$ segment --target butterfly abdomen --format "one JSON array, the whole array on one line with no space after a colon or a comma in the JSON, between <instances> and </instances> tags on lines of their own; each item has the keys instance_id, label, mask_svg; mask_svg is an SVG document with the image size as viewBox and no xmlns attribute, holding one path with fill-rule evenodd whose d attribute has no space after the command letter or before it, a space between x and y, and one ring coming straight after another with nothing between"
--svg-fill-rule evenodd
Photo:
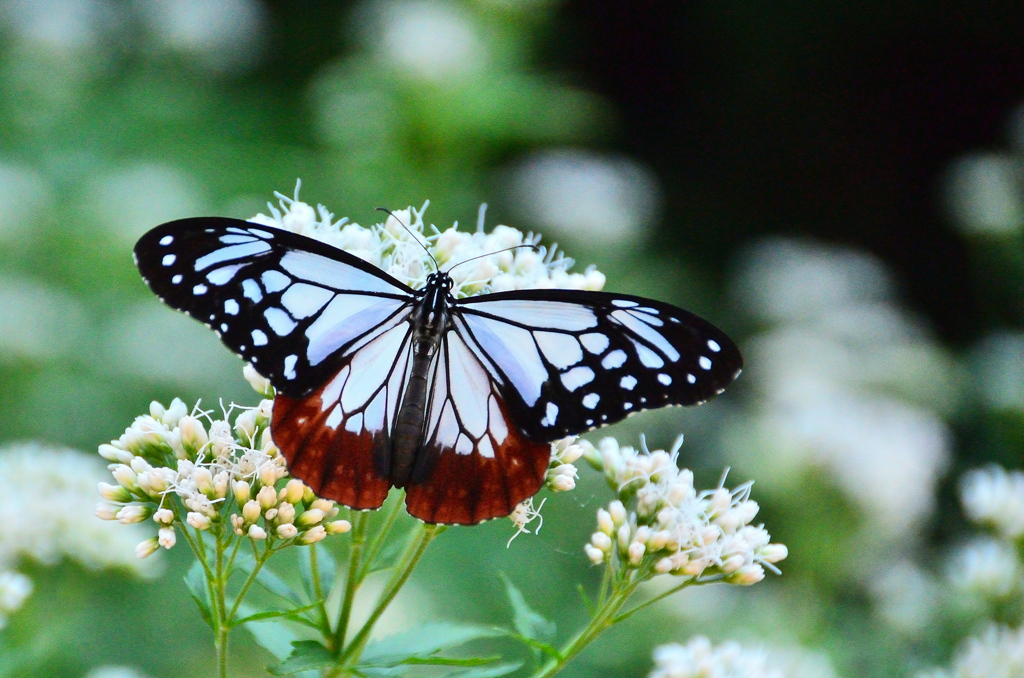
<instances>
[{"instance_id":1,"label":"butterfly abdomen","mask_svg":"<svg viewBox=\"0 0 1024 678\"><path fill-rule=\"evenodd\" d=\"M449 324L447 308L447 289L436 282L429 281L423 297L411 312L413 325L412 348L413 354L408 383L404 392L395 425L391 456L390 481L397 487L404 487L408 481L414 464L423 445L426 412L431 383L430 371L443 335Z\"/></svg>"}]
</instances>

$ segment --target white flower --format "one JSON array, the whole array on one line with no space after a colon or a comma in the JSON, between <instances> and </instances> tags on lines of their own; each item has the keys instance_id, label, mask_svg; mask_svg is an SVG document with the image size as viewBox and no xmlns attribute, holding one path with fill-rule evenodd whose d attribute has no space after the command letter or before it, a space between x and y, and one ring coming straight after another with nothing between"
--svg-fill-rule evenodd
<instances>
[{"instance_id":1,"label":"white flower","mask_svg":"<svg viewBox=\"0 0 1024 678\"><path fill-rule=\"evenodd\" d=\"M1003 468L993 464L980 469L975 469L964 474L960 484L961 500L968 518L976 522L992 525L1005 537L1015 539L1024 535L1024 473L1017 471L1008 472Z\"/></svg>"},{"instance_id":2,"label":"white flower","mask_svg":"<svg viewBox=\"0 0 1024 678\"><path fill-rule=\"evenodd\" d=\"M539 524L533 533L539 532L543 524L543 518L540 512L544 505L546 499L542 500L538 506L534 507L533 496L518 504L509 516L517 531L510 538L507 543L507 548L519 534L532 532L526 527L536 519Z\"/></svg>"},{"instance_id":3,"label":"white flower","mask_svg":"<svg viewBox=\"0 0 1024 678\"><path fill-rule=\"evenodd\" d=\"M6 620L9 615L21 608L24 602L32 592L33 586L31 579L20 573L12 571L0 571L0 630L6 626Z\"/></svg>"},{"instance_id":4,"label":"white flower","mask_svg":"<svg viewBox=\"0 0 1024 678\"><path fill-rule=\"evenodd\" d=\"M938 673L951 678L1016 678L1024 674L1024 628L1012 629L1004 626L992 625L979 636L969 639L958 652L949 671Z\"/></svg>"},{"instance_id":5,"label":"white flower","mask_svg":"<svg viewBox=\"0 0 1024 678\"><path fill-rule=\"evenodd\" d=\"M1007 595L1017 586L1021 573L1020 563L1016 550L1011 544L988 537L982 537L973 540L954 552L954 556L949 562L948 577L952 583L960 588L976 592L987 597L999 598Z\"/></svg>"},{"instance_id":6,"label":"white flower","mask_svg":"<svg viewBox=\"0 0 1024 678\"><path fill-rule=\"evenodd\" d=\"M489 233L483 233L482 222L476 232L460 231L455 225L443 231L434 226L427 227L422 219L429 201L418 210L412 207L392 212L383 224L364 227L344 219L338 220L321 204L315 209L298 199L298 183L292 198L276 193L280 208L268 204L270 215L259 214L249 221L299 233L345 250L365 260L414 288L421 288L436 265L450 272L455 284L452 293L457 297L508 290L557 288L599 290L604 286L605 277L593 269L583 273L568 273L574 261L565 257L553 246L549 249L538 244L540 237L506 226L498 225ZM480 257L462 266L456 264Z\"/></svg>"},{"instance_id":7,"label":"white flower","mask_svg":"<svg viewBox=\"0 0 1024 678\"><path fill-rule=\"evenodd\" d=\"M767 653L761 649L747 649L732 641L725 642L715 648L706 637L697 636L684 645L675 643L661 646L654 650L655 669L649 674L649 678L787 678L782 671L769 665Z\"/></svg>"}]
</instances>

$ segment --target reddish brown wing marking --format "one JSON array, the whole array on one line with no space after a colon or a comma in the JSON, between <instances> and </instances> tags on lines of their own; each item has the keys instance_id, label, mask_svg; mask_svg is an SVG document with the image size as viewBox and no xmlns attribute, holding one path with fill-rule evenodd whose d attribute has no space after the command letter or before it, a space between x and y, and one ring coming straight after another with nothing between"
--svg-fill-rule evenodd
<instances>
[{"instance_id":1,"label":"reddish brown wing marking","mask_svg":"<svg viewBox=\"0 0 1024 678\"><path fill-rule=\"evenodd\" d=\"M335 429L325 425L332 407L323 408L322 395L326 385L305 398L295 399L278 394L275 399L271 426L273 439L288 461L289 473L309 485L318 496L336 501L356 509L376 509L383 505L392 483L377 472L374 460L385 454L390 443L385 436L371 434L362 427L357 434L346 430L344 420Z\"/></svg>"},{"instance_id":2,"label":"reddish brown wing marking","mask_svg":"<svg viewBox=\"0 0 1024 678\"><path fill-rule=\"evenodd\" d=\"M453 449L436 443L420 453L431 455L430 472L423 481L411 480L407 488L407 509L410 514L428 523L461 524L475 524L492 518L508 516L519 503L537 493L544 482L550 459L550 444L531 441L524 436L509 418L504 401L494 393L507 433L502 442L497 445L491 433L486 434L482 440L489 440L494 450L493 456L487 457L480 454L479 442L469 454L459 454Z\"/></svg>"}]
</instances>

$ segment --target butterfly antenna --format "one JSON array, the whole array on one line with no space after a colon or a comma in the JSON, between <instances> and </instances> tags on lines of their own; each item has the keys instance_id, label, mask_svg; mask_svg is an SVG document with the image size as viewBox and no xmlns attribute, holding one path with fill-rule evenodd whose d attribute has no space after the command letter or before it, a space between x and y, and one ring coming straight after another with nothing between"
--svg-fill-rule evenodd
<instances>
[{"instance_id":1,"label":"butterfly antenna","mask_svg":"<svg viewBox=\"0 0 1024 678\"><path fill-rule=\"evenodd\" d=\"M410 234L415 242L421 246L433 262L436 272L439 268L438 263L429 250L419 239L410 228L403 223L391 210L383 207L379 207L375 209L384 212L393 218Z\"/></svg>"},{"instance_id":2,"label":"butterfly antenna","mask_svg":"<svg viewBox=\"0 0 1024 678\"><path fill-rule=\"evenodd\" d=\"M503 252L524 248L529 248L533 250L538 250L537 246L532 244L523 244L472 257L454 265L445 272L450 274L450 273L454 268L478 259L502 253Z\"/></svg>"}]
</instances>

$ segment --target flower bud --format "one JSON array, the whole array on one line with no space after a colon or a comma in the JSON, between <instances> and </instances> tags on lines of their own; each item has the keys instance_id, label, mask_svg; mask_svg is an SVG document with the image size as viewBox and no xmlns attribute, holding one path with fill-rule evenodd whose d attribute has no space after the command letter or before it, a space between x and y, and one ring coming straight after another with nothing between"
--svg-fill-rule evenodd
<instances>
[{"instance_id":1,"label":"flower bud","mask_svg":"<svg viewBox=\"0 0 1024 678\"><path fill-rule=\"evenodd\" d=\"M619 548L623 551L627 549L631 541L632 532L630 526L625 524L620 526L617 533L617 539Z\"/></svg>"},{"instance_id":2,"label":"flower bud","mask_svg":"<svg viewBox=\"0 0 1024 678\"><path fill-rule=\"evenodd\" d=\"M298 530L294 524L287 523L280 525L275 529L278 536L283 539L288 539L293 538L298 535Z\"/></svg>"},{"instance_id":3,"label":"flower bud","mask_svg":"<svg viewBox=\"0 0 1024 678\"><path fill-rule=\"evenodd\" d=\"M262 512L260 503L255 500L250 500L244 504L242 510L242 515L245 521L250 524L254 523L259 519Z\"/></svg>"},{"instance_id":4,"label":"flower bud","mask_svg":"<svg viewBox=\"0 0 1024 678\"><path fill-rule=\"evenodd\" d=\"M326 532L330 535L348 533L351 529L351 523L347 520L338 520L330 522L326 526Z\"/></svg>"},{"instance_id":5,"label":"flower bud","mask_svg":"<svg viewBox=\"0 0 1024 678\"><path fill-rule=\"evenodd\" d=\"M600 565L604 560L604 552L591 544L587 544L583 547L587 556L594 565Z\"/></svg>"},{"instance_id":6,"label":"flower bud","mask_svg":"<svg viewBox=\"0 0 1024 678\"><path fill-rule=\"evenodd\" d=\"M114 478L120 486L129 491L133 491L138 489L137 482L137 475L128 465L120 464L113 469L112 474Z\"/></svg>"},{"instance_id":7,"label":"flower bud","mask_svg":"<svg viewBox=\"0 0 1024 678\"><path fill-rule=\"evenodd\" d=\"M278 507L277 518L280 523L291 523L295 521L296 511L293 505L287 502L283 502Z\"/></svg>"},{"instance_id":8,"label":"flower bud","mask_svg":"<svg viewBox=\"0 0 1024 678\"><path fill-rule=\"evenodd\" d=\"M256 540L261 540L266 539L267 535L264 529L256 525L251 525L248 530L247 534L249 538Z\"/></svg>"},{"instance_id":9,"label":"flower bud","mask_svg":"<svg viewBox=\"0 0 1024 678\"><path fill-rule=\"evenodd\" d=\"M103 520L113 520L117 519L117 514L121 507L104 501L97 504L94 512L97 517Z\"/></svg>"},{"instance_id":10,"label":"flower bud","mask_svg":"<svg viewBox=\"0 0 1024 678\"><path fill-rule=\"evenodd\" d=\"M330 514L336 508L333 501L326 499L315 499L310 506L311 509L316 509L322 511L326 515Z\"/></svg>"},{"instance_id":11,"label":"flower bud","mask_svg":"<svg viewBox=\"0 0 1024 678\"><path fill-rule=\"evenodd\" d=\"M259 374L251 364L247 363L243 368L243 376L253 389L258 393L266 397L273 397L274 393L273 387L268 379Z\"/></svg>"},{"instance_id":12,"label":"flower bud","mask_svg":"<svg viewBox=\"0 0 1024 678\"><path fill-rule=\"evenodd\" d=\"M189 512L187 515L186 521L189 525L198 530L206 530L210 528L212 523L210 518L198 512ZM239 517L233 514L232 519L234 525L234 518Z\"/></svg>"},{"instance_id":13,"label":"flower bud","mask_svg":"<svg viewBox=\"0 0 1024 678\"><path fill-rule=\"evenodd\" d=\"M256 500L263 509L267 510L275 506L277 502L277 494L272 485L266 485L260 489L260 490L257 494Z\"/></svg>"},{"instance_id":14,"label":"flower bud","mask_svg":"<svg viewBox=\"0 0 1024 678\"><path fill-rule=\"evenodd\" d=\"M174 521L174 512L166 508L160 508L153 515L154 521L160 524L169 525Z\"/></svg>"},{"instance_id":15,"label":"flower bud","mask_svg":"<svg viewBox=\"0 0 1024 678\"><path fill-rule=\"evenodd\" d=\"M597 510L597 523L599 531L609 536L613 535L614 529L614 525L610 513L602 508Z\"/></svg>"},{"instance_id":16,"label":"flower bud","mask_svg":"<svg viewBox=\"0 0 1024 678\"><path fill-rule=\"evenodd\" d=\"M727 578L727 582L742 585L751 585L759 582L764 579L765 575L763 567L757 563L743 566L733 574Z\"/></svg>"},{"instance_id":17,"label":"flower bud","mask_svg":"<svg viewBox=\"0 0 1024 678\"><path fill-rule=\"evenodd\" d=\"M607 553L611 551L612 542L610 537L602 532L595 532L592 536L590 541L593 546L601 550L602 552Z\"/></svg>"},{"instance_id":18,"label":"flower bud","mask_svg":"<svg viewBox=\"0 0 1024 678\"><path fill-rule=\"evenodd\" d=\"M115 516L120 524L130 524L142 522L152 515L152 507L141 504L128 504L120 509Z\"/></svg>"},{"instance_id":19,"label":"flower bud","mask_svg":"<svg viewBox=\"0 0 1024 678\"><path fill-rule=\"evenodd\" d=\"M659 560L655 565L655 571L659 574L665 574L673 570L673 564L671 558L666 557Z\"/></svg>"},{"instance_id":20,"label":"flower bud","mask_svg":"<svg viewBox=\"0 0 1024 678\"><path fill-rule=\"evenodd\" d=\"M645 544L638 542L633 542L629 547L627 552L630 564L635 566L639 564L646 550Z\"/></svg>"},{"instance_id":21,"label":"flower bud","mask_svg":"<svg viewBox=\"0 0 1024 678\"><path fill-rule=\"evenodd\" d=\"M280 470L275 466L271 464L266 464L260 470L258 476L261 485L273 489L273 487L281 476Z\"/></svg>"},{"instance_id":22,"label":"flower bud","mask_svg":"<svg viewBox=\"0 0 1024 678\"><path fill-rule=\"evenodd\" d=\"M154 553L158 549L160 545L157 537L152 537L138 544L135 549L135 554L137 558L143 559L148 557Z\"/></svg>"},{"instance_id":23,"label":"flower bud","mask_svg":"<svg viewBox=\"0 0 1024 678\"><path fill-rule=\"evenodd\" d=\"M257 416L257 410L252 409L242 412L235 420L234 430L238 438L243 441L250 444L254 443L257 430L256 420Z\"/></svg>"},{"instance_id":24,"label":"flower bud","mask_svg":"<svg viewBox=\"0 0 1024 678\"><path fill-rule=\"evenodd\" d=\"M301 545L308 545L323 540L327 535L326 528L320 525L318 525L299 535L295 542Z\"/></svg>"},{"instance_id":25,"label":"flower bud","mask_svg":"<svg viewBox=\"0 0 1024 678\"><path fill-rule=\"evenodd\" d=\"M158 544L166 549L172 548L176 542L176 530L172 527L159 528L158 535Z\"/></svg>"},{"instance_id":26,"label":"flower bud","mask_svg":"<svg viewBox=\"0 0 1024 678\"><path fill-rule=\"evenodd\" d=\"M609 506L609 513L615 525L621 525L626 521L627 515L625 508L622 502L618 500L614 500Z\"/></svg>"},{"instance_id":27,"label":"flower bud","mask_svg":"<svg viewBox=\"0 0 1024 678\"><path fill-rule=\"evenodd\" d=\"M191 453L194 454L209 442L209 437L205 428L200 420L191 416L183 416L178 423L178 427L182 445Z\"/></svg>"},{"instance_id":28,"label":"flower bud","mask_svg":"<svg viewBox=\"0 0 1024 678\"><path fill-rule=\"evenodd\" d=\"M103 482L99 482L98 487L100 495L106 500L110 502L116 502L125 503L132 500L132 495L123 487L119 485L113 485Z\"/></svg>"},{"instance_id":29,"label":"flower bud","mask_svg":"<svg viewBox=\"0 0 1024 678\"><path fill-rule=\"evenodd\" d=\"M223 499L227 496L230 479L230 474L226 471L219 471L213 478L213 499Z\"/></svg>"},{"instance_id":30,"label":"flower bud","mask_svg":"<svg viewBox=\"0 0 1024 678\"><path fill-rule=\"evenodd\" d=\"M165 411L161 417L156 417L164 424L169 427L176 427L180 419L188 414L188 408L181 399L176 397L172 401L170 405Z\"/></svg>"},{"instance_id":31,"label":"flower bud","mask_svg":"<svg viewBox=\"0 0 1024 678\"><path fill-rule=\"evenodd\" d=\"M121 449L110 444L104 444L99 446L98 451L103 458L113 462L124 464L129 464L131 460L135 455L129 451Z\"/></svg>"},{"instance_id":32,"label":"flower bud","mask_svg":"<svg viewBox=\"0 0 1024 678\"><path fill-rule=\"evenodd\" d=\"M758 552L758 556L765 561L769 563L775 563L785 559L788 555L788 547L780 543L772 543L761 548Z\"/></svg>"},{"instance_id":33,"label":"flower bud","mask_svg":"<svg viewBox=\"0 0 1024 678\"><path fill-rule=\"evenodd\" d=\"M742 567L746 560L742 554L733 554L726 557L722 562L720 567L721 571L727 574L735 572Z\"/></svg>"},{"instance_id":34,"label":"flower bud","mask_svg":"<svg viewBox=\"0 0 1024 678\"><path fill-rule=\"evenodd\" d=\"M296 521L296 525L301 528L308 528L321 522L325 518L325 513L323 510L312 508L299 515Z\"/></svg>"},{"instance_id":35,"label":"flower bud","mask_svg":"<svg viewBox=\"0 0 1024 678\"><path fill-rule=\"evenodd\" d=\"M282 491L281 499L293 505L293 506L302 500L305 489L305 485L297 479L292 478L288 481Z\"/></svg>"},{"instance_id":36,"label":"flower bud","mask_svg":"<svg viewBox=\"0 0 1024 678\"><path fill-rule=\"evenodd\" d=\"M232 491L236 500L239 505L244 505L249 499L251 495L251 488L248 482L241 480L236 480L232 482Z\"/></svg>"}]
</instances>

